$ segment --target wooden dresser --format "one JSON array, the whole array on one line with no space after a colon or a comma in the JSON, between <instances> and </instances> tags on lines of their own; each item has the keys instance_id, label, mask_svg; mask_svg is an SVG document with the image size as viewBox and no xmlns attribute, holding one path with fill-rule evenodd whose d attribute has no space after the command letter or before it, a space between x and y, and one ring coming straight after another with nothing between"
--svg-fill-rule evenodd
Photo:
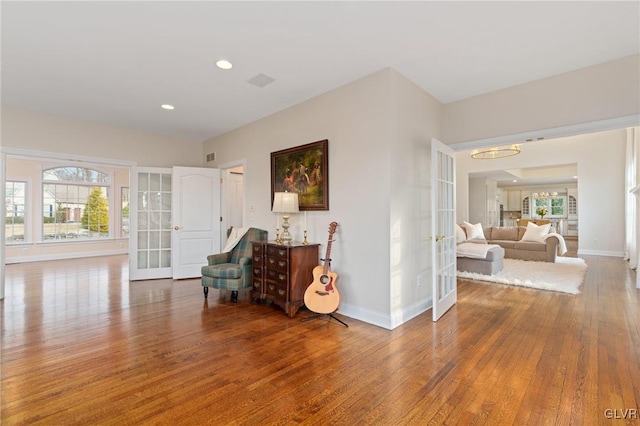
<instances>
[{"instance_id":1,"label":"wooden dresser","mask_svg":"<svg viewBox=\"0 0 640 426\"><path fill-rule=\"evenodd\" d=\"M313 280L312 269L319 264L319 244L310 244L306 245L295 243L288 245L284 245L273 242L252 242L252 281L251 298L256 301L263 300L280 306L292 319L304 302L304 292Z\"/></svg>"}]
</instances>

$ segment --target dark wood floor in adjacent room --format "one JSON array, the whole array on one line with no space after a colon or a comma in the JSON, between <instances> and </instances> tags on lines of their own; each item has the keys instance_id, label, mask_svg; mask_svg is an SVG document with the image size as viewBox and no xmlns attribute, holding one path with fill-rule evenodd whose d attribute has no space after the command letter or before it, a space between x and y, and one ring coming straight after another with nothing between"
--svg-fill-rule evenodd
<instances>
[{"instance_id":1,"label":"dark wood floor in adjacent room","mask_svg":"<svg viewBox=\"0 0 640 426\"><path fill-rule=\"evenodd\" d=\"M0 422L4 425L193 424L444 424L531 425L554 424L638 424L639 420L624 421L621 414L640 409L640 290L635 289L635 273L619 258L587 257L588 271L579 296L459 280L459 303L437 323L431 322L430 311L391 331L344 317L350 328L322 319L300 322L309 312L303 309L291 320L279 309L242 300L236 305L212 292L208 303L204 301L199 280L155 280L129 283L126 256L9 265L6 269L6 298L2 303L2 394Z\"/></svg>"}]
</instances>

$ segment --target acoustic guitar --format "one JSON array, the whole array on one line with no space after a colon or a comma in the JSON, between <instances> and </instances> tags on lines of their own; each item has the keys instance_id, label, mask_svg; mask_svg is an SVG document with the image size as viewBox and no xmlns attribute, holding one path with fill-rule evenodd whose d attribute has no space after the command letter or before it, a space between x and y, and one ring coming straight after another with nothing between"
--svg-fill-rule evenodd
<instances>
[{"instance_id":1,"label":"acoustic guitar","mask_svg":"<svg viewBox=\"0 0 640 426\"><path fill-rule=\"evenodd\" d=\"M338 275L334 272L330 271L330 253L333 240L332 239L338 225L336 222L332 222L329 227L329 234L326 252L323 265L316 266L313 270L313 281L306 290L304 296L304 302L308 309L314 312L322 314L329 314L335 312L338 308L340 301L340 296L336 284L338 280Z\"/></svg>"}]
</instances>

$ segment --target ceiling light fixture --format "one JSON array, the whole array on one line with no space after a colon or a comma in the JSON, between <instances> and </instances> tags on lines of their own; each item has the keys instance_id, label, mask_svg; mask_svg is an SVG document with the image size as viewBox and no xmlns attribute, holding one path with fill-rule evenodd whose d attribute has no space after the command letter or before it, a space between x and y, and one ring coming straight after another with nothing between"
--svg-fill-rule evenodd
<instances>
[{"instance_id":1,"label":"ceiling light fixture","mask_svg":"<svg viewBox=\"0 0 640 426\"><path fill-rule=\"evenodd\" d=\"M234 66L228 61L223 59L216 61L216 66L221 69L227 70L232 68Z\"/></svg>"},{"instance_id":2,"label":"ceiling light fixture","mask_svg":"<svg viewBox=\"0 0 640 426\"><path fill-rule=\"evenodd\" d=\"M515 144L510 147L496 147L487 149L473 150L471 153L471 157L474 159L495 159L508 157L516 155L521 152L520 145Z\"/></svg>"},{"instance_id":3,"label":"ceiling light fixture","mask_svg":"<svg viewBox=\"0 0 640 426\"><path fill-rule=\"evenodd\" d=\"M165 104L161 105L161 108L167 110L174 110L175 108L175 107L169 104Z\"/></svg>"},{"instance_id":4,"label":"ceiling light fixture","mask_svg":"<svg viewBox=\"0 0 640 426\"><path fill-rule=\"evenodd\" d=\"M544 191L539 193L537 192L532 193L531 196L534 198L544 199L549 198L554 198L558 196L558 193L556 192L549 192L551 193L545 192Z\"/></svg>"}]
</instances>

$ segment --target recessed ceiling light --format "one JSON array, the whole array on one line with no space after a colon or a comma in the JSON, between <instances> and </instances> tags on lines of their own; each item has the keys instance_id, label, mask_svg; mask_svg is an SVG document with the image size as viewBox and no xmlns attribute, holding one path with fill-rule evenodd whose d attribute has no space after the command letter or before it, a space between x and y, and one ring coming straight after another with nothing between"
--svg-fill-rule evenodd
<instances>
[{"instance_id":1,"label":"recessed ceiling light","mask_svg":"<svg viewBox=\"0 0 640 426\"><path fill-rule=\"evenodd\" d=\"M574 179L577 179L579 177L577 176L573 176Z\"/></svg>"},{"instance_id":2,"label":"recessed ceiling light","mask_svg":"<svg viewBox=\"0 0 640 426\"><path fill-rule=\"evenodd\" d=\"M227 70L232 68L233 66L229 61L222 59L216 62L217 67Z\"/></svg>"},{"instance_id":3,"label":"recessed ceiling light","mask_svg":"<svg viewBox=\"0 0 640 426\"><path fill-rule=\"evenodd\" d=\"M513 183L517 183L517 180L513 179L515 180L512 180Z\"/></svg>"},{"instance_id":4,"label":"recessed ceiling light","mask_svg":"<svg viewBox=\"0 0 640 426\"><path fill-rule=\"evenodd\" d=\"M174 106L168 104L164 104L160 106L162 107L160 108L167 110L174 110Z\"/></svg>"}]
</instances>

